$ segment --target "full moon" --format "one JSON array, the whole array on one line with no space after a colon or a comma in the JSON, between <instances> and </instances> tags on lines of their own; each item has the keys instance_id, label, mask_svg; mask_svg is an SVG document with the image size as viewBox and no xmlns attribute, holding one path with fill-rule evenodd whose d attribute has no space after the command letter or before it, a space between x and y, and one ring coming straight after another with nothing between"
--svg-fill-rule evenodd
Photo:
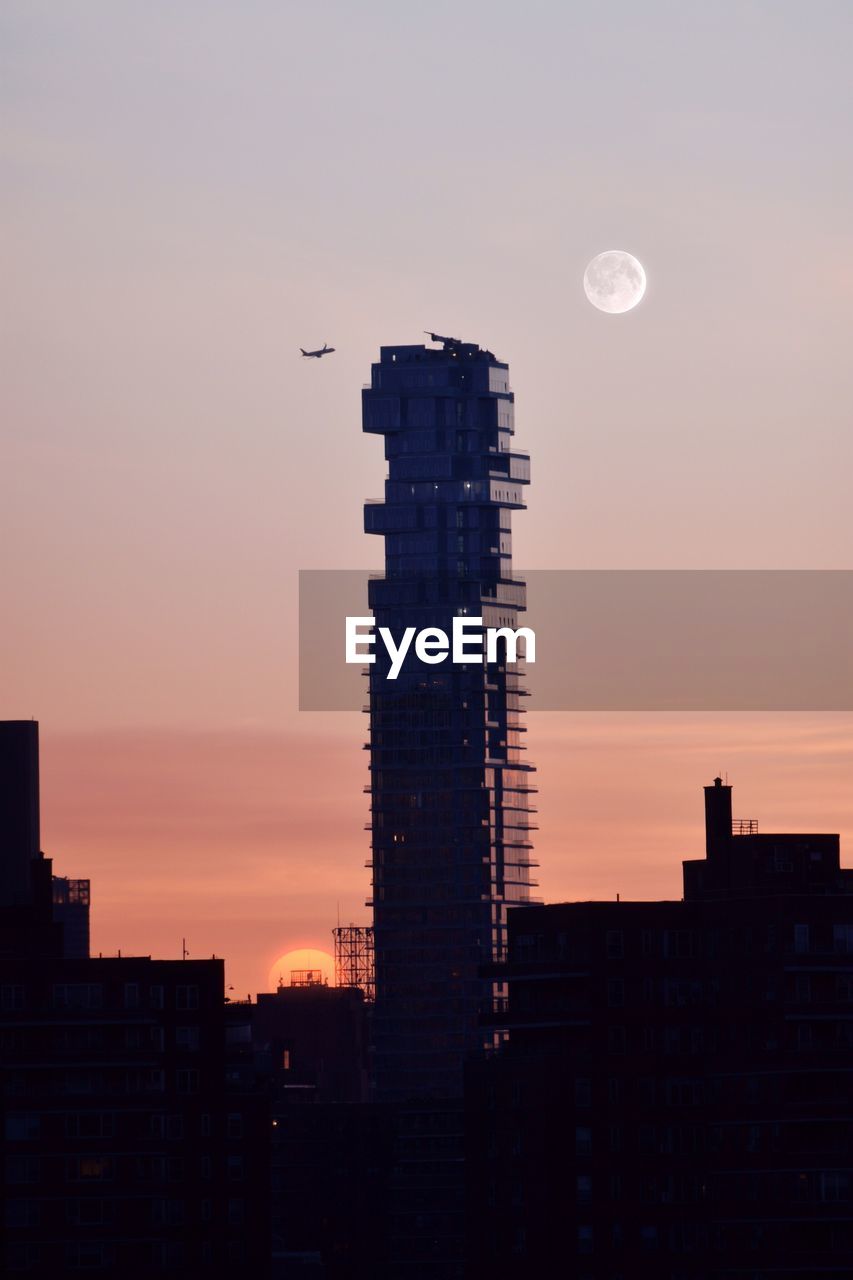
<instances>
[{"instance_id":1,"label":"full moon","mask_svg":"<svg viewBox=\"0 0 853 1280\"><path fill-rule=\"evenodd\" d=\"M587 298L597 309L610 314L621 314L634 308L643 298L646 287L646 276L642 264L632 254L619 250L611 250L600 253L587 266L584 275L584 288Z\"/></svg>"}]
</instances>

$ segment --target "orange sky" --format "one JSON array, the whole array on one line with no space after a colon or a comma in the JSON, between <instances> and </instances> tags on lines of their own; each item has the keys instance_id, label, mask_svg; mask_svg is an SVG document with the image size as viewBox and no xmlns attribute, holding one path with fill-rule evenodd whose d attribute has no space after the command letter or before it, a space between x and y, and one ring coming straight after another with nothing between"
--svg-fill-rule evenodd
<instances>
[{"instance_id":1,"label":"orange sky","mask_svg":"<svg viewBox=\"0 0 853 1280\"><path fill-rule=\"evenodd\" d=\"M307 944L329 950L336 920L367 922L368 870L367 800L360 791L367 779L363 742L365 716L323 714L324 729L310 733L147 731L42 732L43 842L61 872L93 878L93 945L96 950L178 955L184 935L192 956L226 955L228 979L240 994L264 988L269 967L284 950ZM853 834L853 790L850 786L853 716L580 715L541 713L531 717L531 753L539 768L539 891L546 899L680 896L680 859L704 853L702 786L722 769L735 786L735 816L758 818L761 830L840 830L847 844Z\"/></svg>"},{"instance_id":2,"label":"orange sky","mask_svg":"<svg viewBox=\"0 0 853 1280\"><path fill-rule=\"evenodd\" d=\"M64 872L93 878L95 947L165 955L224 953L236 989L261 985L276 954L304 943L326 946L337 915L366 919L364 717L298 714L295 702L297 570L378 567L382 544L361 534L363 499L380 497L385 469L379 441L361 435L359 393L381 344L420 341L425 327L480 342L511 363L519 447L532 453L530 510L514 518L518 568L848 568L852 539L849 321L853 282L853 196L849 165L851 12L842 5L682 5L666 0L589 5L435 0L425 9L393 3L115 5L106 0L4 4L0 174L3 196L0 419L0 715L42 722L45 849ZM678 859L701 851L701 785L728 768L738 813L770 827L851 831L851 718L561 716L531 717L530 749L541 770L539 853L544 896L679 893ZM634 313L610 318L588 306L580 282L588 258L617 245L637 254L648 272L648 295ZM321 362L300 361L297 349L329 341L337 353Z\"/></svg>"}]
</instances>

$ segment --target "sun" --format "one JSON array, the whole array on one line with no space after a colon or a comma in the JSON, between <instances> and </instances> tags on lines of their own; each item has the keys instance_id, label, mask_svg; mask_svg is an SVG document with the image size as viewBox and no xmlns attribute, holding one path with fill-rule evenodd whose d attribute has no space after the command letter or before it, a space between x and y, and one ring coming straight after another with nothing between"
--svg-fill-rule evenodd
<instances>
[{"instance_id":1,"label":"sun","mask_svg":"<svg viewBox=\"0 0 853 1280\"><path fill-rule=\"evenodd\" d=\"M295 978L299 984L317 981L334 986L335 977L333 956L327 952L316 948L298 948L282 954L276 961L270 970L268 980L270 990L276 990L279 985L291 986Z\"/></svg>"}]
</instances>

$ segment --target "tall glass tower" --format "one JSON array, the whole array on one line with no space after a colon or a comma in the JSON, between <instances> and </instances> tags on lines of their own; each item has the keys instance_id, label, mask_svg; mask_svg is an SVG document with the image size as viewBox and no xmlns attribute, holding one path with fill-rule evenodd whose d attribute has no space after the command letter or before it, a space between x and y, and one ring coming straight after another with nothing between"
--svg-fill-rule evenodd
<instances>
[{"instance_id":1,"label":"tall glass tower","mask_svg":"<svg viewBox=\"0 0 853 1280\"><path fill-rule=\"evenodd\" d=\"M487 1045L480 1016L503 992L480 973L482 964L503 957L508 906L529 900L532 770L523 745L522 676L500 650L496 663L426 665L412 656L394 682L386 679L389 662L381 644L370 670L370 748L375 966L374 1077L379 1099L459 1097L465 1056ZM522 487L529 482L529 458L512 449L514 401L506 365L478 346L431 335L440 345L383 347L363 397L363 430L383 435L389 467L384 501L365 505L365 529L385 537L385 576L370 582L369 599L378 627L388 627L398 641L405 627L439 627L450 635L454 616L482 617L484 627L517 627L525 604L525 585L511 574L511 512L523 508Z\"/></svg>"}]
</instances>

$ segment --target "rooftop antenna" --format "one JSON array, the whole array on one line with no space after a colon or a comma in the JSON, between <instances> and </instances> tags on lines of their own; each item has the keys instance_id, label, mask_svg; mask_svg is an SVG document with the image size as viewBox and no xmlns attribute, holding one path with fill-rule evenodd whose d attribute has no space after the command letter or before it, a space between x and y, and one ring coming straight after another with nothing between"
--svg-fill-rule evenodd
<instances>
[{"instance_id":1,"label":"rooftop antenna","mask_svg":"<svg viewBox=\"0 0 853 1280\"><path fill-rule=\"evenodd\" d=\"M189 956L189 953L186 946L186 940L185 936L182 940L182 959L187 960Z\"/></svg>"}]
</instances>

